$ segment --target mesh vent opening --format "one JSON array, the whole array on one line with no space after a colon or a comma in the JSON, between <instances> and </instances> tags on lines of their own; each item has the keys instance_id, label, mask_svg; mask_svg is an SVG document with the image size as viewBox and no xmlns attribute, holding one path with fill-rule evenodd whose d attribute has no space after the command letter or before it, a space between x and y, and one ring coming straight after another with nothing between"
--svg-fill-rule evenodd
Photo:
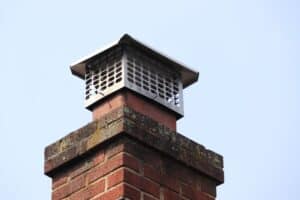
<instances>
[{"instance_id":1,"label":"mesh vent opening","mask_svg":"<svg viewBox=\"0 0 300 200\"><path fill-rule=\"evenodd\" d=\"M121 82L123 79L122 61L120 56L120 58L116 59L112 59L107 62L101 63L97 63L91 66L88 66L86 71L85 78L85 99L88 100L94 96L99 94L103 96L104 96L105 92L111 88L116 84Z\"/></svg>"},{"instance_id":2,"label":"mesh vent opening","mask_svg":"<svg viewBox=\"0 0 300 200\"><path fill-rule=\"evenodd\" d=\"M183 116L182 84L179 72L178 72L158 61L138 52L128 51L124 51L121 53L109 54L104 57L98 58L86 64L85 85L85 106L88 108L102 98L120 89L125 87L161 104L166 107Z\"/></svg>"},{"instance_id":3,"label":"mesh vent opening","mask_svg":"<svg viewBox=\"0 0 300 200\"><path fill-rule=\"evenodd\" d=\"M137 87L141 92L146 92L146 94L150 94L153 99L158 99L162 101L167 104L180 108L182 106L180 88L180 81L179 77L173 72L161 70L165 67L159 63L144 57L127 55L127 62L126 60L127 68L127 80L131 86Z\"/></svg>"}]
</instances>

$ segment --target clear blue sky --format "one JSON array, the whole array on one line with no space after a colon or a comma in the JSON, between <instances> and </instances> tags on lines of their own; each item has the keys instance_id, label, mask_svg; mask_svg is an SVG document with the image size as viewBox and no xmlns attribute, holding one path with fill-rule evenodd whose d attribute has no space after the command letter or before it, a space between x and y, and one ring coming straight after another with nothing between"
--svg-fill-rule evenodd
<instances>
[{"instance_id":1,"label":"clear blue sky","mask_svg":"<svg viewBox=\"0 0 300 200\"><path fill-rule=\"evenodd\" d=\"M0 106L0 134L1 138L0 153L0 199L16 200L21 199L35 200L50 199L50 179L43 175L43 155L44 147L92 120L91 115L83 106L83 82L71 75L69 68L70 63L102 46L116 39L124 33L128 33L201 72L199 82L184 91L185 117L179 121L179 132L189 137L223 155L225 160L225 184L218 188L218 199L227 200L239 199L248 200L266 200L299 199L300 163L299 159L300 105L300 60L299 56L300 48L300 3L296 0L271 0L167 1L68 1L0 0L0 89L1 93Z\"/></svg>"}]
</instances>

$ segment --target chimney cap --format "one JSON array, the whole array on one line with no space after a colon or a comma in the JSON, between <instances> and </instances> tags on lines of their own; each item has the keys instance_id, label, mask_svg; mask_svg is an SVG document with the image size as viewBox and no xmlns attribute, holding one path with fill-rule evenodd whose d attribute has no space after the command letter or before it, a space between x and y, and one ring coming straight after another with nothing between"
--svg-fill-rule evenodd
<instances>
[{"instance_id":1,"label":"chimney cap","mask_svg":"<svg viewBox=\"0 0 300 200\"><path fill-rule=\"evenodd\" d=\"M84 79L86 72L86 63L94 58L119 46L129 46L137 49L144 52L149 55L172 67L177 71L180 72L181 77L181 81L183 85L183 88L185 88L197 81L200 73L188 67L174 59L171 58L147 45L139 41L128 34L124 34L120 39L114 42L99 49L93 53L89 55L84 57L77 61L71 64L70 68L73 75L75 75L82 79Z\"/></svg>"}]
</instances>

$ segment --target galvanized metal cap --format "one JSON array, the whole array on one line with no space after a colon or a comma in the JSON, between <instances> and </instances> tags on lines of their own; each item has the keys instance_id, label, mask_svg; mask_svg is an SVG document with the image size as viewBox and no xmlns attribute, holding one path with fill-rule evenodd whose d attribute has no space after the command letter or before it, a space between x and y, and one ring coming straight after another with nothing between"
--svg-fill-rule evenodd
<instances>
[{"instance_id":1,"label":"galvanized metal cap","mask_svg":"<svg viewBox=\"0 0 300 200\"><path fill-rule=\"evenodd\" d=\"M85 77L86 71L86 65L88 62L101 55L107 53L116 47L127 46L131 47L146 54L154 59L156 59L165 64L165 66L172 68L180 74L180 78L184 89L185 88L197 81L200 73L171 58L147 45L141 42L127 34L124 34L120 39L100 49L89 55L84 57L77 61L71 64L70 68L72 73L82 79L86 78Z\"/></svg>"}]
</instances>

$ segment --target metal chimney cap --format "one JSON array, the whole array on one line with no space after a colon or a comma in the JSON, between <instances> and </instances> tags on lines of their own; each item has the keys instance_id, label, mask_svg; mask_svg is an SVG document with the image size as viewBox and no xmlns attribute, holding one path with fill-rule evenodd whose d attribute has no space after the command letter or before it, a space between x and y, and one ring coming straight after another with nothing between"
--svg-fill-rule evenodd
<instances>
[{"instance_id":1,"label":"metal chimney cap","mask_svg":"<svg viewBox=\"0 0 300 200\"><path fill-rule=\"evenodd\" d=\"M173 68L180 73L182 83L184 88L185 88L197 81L199 76L199 72L187 67L174 59L171 59L170 57L163 54L149 46L135 39L128 34L124 34L120 39L100 49L89 55L84 57L77 61L71 64L70 68L72 73L82 79L84 79L86 72L86 63L96 57L118 47L125 46L129 46L135 48L140 51L164 63Z\"/></svg>"}]
</instances>

